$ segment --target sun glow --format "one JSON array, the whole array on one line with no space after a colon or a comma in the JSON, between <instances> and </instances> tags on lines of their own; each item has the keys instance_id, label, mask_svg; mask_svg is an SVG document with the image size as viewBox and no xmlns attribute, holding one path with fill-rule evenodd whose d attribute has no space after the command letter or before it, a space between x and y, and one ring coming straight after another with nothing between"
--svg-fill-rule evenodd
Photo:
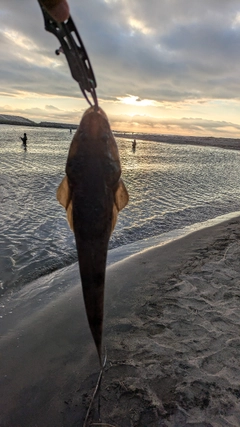
<instances>
[{"instance_id":1,"label":"sun glow","mask_svg":"<svg viewBox=\"0 0 240 427\"><path fill-rule=\"evenodd\" d=\"M156 107L161 105L161 103L157 101L148 99L140 99L139 97L131 95L127 95L126 97L117 97L117 100L121 103L138 107L154 106Z\"/></svg>"}]
</instances>

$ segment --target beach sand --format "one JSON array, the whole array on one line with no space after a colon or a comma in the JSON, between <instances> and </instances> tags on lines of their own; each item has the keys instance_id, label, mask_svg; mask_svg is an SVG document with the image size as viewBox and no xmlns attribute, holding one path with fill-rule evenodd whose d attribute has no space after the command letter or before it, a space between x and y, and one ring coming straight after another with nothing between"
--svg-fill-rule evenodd
<instances>
[{"instance_id":1,"label":"beach sand","mask_svg":"<svg viewBox=\"0 0 240 427\"><path fill-rule=\"evenodd\" d=\"M102 423L118 427L215 427L240 426L240 217L193 233L162 246L147 250L110 266L107 270L104 337L108 358L102 381L100 402ZM80 295L79 280L75 274L72 288L26 319L19 318L18 324L5 329L0 346L1 361L0 372L1 376L0 391L1 396L0 427L81 427L96 383L98 372L98 361L88 327ZM98 398L92 410L90 421L98 425Z\"/></svg>"}]
</instances>

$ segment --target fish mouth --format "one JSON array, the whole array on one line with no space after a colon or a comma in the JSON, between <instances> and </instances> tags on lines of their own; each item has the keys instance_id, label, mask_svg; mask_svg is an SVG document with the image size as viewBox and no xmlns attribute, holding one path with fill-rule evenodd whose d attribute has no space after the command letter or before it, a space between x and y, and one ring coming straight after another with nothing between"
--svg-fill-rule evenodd
<instances>
[{"instance_id":1,"label":"fish mouth","mask_svg":"<svg viewBox=\"0 0 240 427\"><path fill-rule=\"evenodd\" d=\"M91 113L95 113L100 115L104 117L107 121L108 123L108 118L106 114L101 107L97 106L92 106L88 108L84 113L82 117L82 119L87 116Z\"/></svg>"}]
</instances>

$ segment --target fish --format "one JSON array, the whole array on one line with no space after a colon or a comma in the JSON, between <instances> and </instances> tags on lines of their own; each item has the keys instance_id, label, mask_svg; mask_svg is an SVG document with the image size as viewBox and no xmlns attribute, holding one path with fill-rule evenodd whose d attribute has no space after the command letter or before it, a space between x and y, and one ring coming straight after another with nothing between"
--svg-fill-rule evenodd
<instances>
[{"instance_id":1,"label":"fish","mask_svg":"<svg viewBox=\"0 0 240 427\"><path fill-rule=\"evenodd\" d=\"M107 253L109 240L117 221L118 214L127 204L129 200L128 192L121 176L121 166L118 147L110 127L107 115L100 107L92 106L85 111L70 146L66 164L65 175L57 190L57 200L65 208L68 222L75 236L83 295L88 322L97 351L100 362L102 366L102 342L104 307L104 291Z\"/></svg>"}]
</instances>

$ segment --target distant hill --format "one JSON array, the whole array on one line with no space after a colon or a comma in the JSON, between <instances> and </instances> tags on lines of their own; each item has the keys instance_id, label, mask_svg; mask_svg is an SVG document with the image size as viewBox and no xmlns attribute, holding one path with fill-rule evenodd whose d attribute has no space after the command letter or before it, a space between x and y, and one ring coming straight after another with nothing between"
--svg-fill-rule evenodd
<instances>
[{"instance_id":1,"label":"distant hill","mask_svg":"<svg viewBox=\"0 0 240 427\"><path fill-rule=\"evenodd\" d=\"M6 124L19 125L32 126L36 126L36 123L30 120L19 116L7 115L0 114L0 124Z\"/></svg>"},{"instance_id":2,"label":"distant hill","mask_svg":"<svg viewBox=\"0 0 240 427\"><path fill-rule=\"evenodd\" d=\"M77 129L78 126L74 124L59 123L51 122L43 122L37 123L28 119L21 117L22 116L6 115L0 114L0 124L16 125L27 126L42 127L61 128L68 129L72 128L73 129Z\"/></svg>"},{"instance_id":3,"label":"distant hill","mask_svg":"<svg viewBox=\"0 0 240 427\"><path fill-rule=\"evenodd\" d=\"M71 129L69 128L76 129L77 129L78 125L74 124L54 123L56 122L39 122L41 123L36 126L46 127L57 128L62 128L66 129L64 128Z\"/></svg>"}]
</instances>

